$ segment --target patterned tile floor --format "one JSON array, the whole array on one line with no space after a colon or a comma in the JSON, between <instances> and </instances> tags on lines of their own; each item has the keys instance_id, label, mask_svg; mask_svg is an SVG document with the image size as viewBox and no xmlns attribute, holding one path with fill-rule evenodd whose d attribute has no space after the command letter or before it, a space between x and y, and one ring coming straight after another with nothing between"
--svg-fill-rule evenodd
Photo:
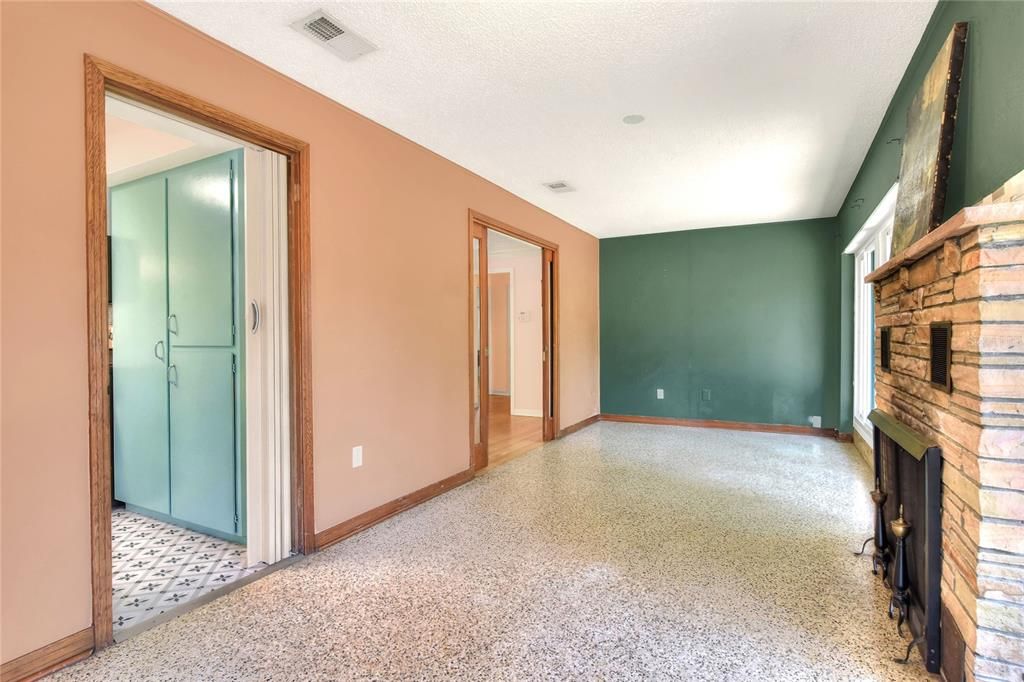
<instances>
[{"instance_id":1,"label":"patterned tile floor","mask_svg":"<svg viewBox=\"0 0 1024 682\"><path fill-rule=\"evenodd\" d=\"M246 550L244 546L153 519L125 509L114 510L112 521L113 573L113 627L116 634L207 593L211 592L264 568L266 563L246 568Z\"/></svg>"}]
</instances>

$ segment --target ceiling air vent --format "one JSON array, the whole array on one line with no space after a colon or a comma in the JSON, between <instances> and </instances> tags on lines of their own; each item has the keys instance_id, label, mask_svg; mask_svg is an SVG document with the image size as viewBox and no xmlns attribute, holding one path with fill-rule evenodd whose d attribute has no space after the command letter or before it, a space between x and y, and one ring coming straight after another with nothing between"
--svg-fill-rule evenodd
<instances>
[{"instance_id":1,"label":"ceiling air vent","mask_svg":"<svg viewBox=\"0 0 1024 682\"><path fill-rule=\"evenodd\" d=\"M882 370L891 371L891 328L882 328L880 331L880 366Z\"/></svg>"},{"instance_id":2,"label":"ceiling air vent","mask_svg":"<svg viewBox=\"0 0 1024 682\"><path fill-rule=\"evenodd\" d=\"M553 192L558 193L574 192L576 189L564 181L553 181L555 182L544 183L544 186Z\"/></svg>"},{"instance_id":3,"label":"ceiling air vent","mask_svg":"<svg viewBox=\"0 0 1024 682\"><path fill-rule=\"evenodd\" d=\"M310 33L321 41L326 42L345 34L344 30L334 22L324 16L320 16L304 25L306 31Z\"/></svg>"},{"instance_id":4,"label":"ceiling air vent","mask_svg":"<svg viewBox=\"0 0 1024 682\"><path fill-rule=\"evenodd\" d=\"M318 10L312 14L291 24L292 28L306 36L318 44L325 47L346 61L352 61L364 55L377 49L374 45L346 27L322 10Z\"/></svg>"},{"instance_id":5,"label":"ceiling air vent","mask_svg":"<svg viewBox=\"0 0 1024 682\"><path fill-rule=\"evenodd\" d=\"M930 325L930 365L931 383L950 393L952 389L951 376L951 342L952 324L948 322L935 322Z\"/></svg>"}]
</instances>

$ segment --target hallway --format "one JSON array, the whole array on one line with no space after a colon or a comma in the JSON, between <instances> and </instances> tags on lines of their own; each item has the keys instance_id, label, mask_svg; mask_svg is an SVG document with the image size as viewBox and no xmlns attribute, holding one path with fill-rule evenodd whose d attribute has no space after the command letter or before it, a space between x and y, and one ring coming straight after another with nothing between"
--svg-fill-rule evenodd
<instances>
[{"instance_id":1,"label":"hallway","mask_svg":"<svg viewBox=\"0 0 1024 682\"><path fill-rule=\"evenodd\" d=\"M489 468L500 465L543 444L543 418L512 415L509 396L489 395L488 427L488 440Z\"/></svg>"},{"instance_id":2,"label":"hallway","mask_svg":"<svg viewBox=\"0 0 1024 682\"><path fill-rule=\"evenodd\" d=\"M884 613L886 593L869 569L870 559L851 555L869 533L868 469L852 447L823 438L655 426L600 423L486 472L470 483L54 675L54 680L163 679L517 679L527 678L873 680L928 679L919 664L903 667L891 662L905 645Z\"/></svg>"}]
</instances>

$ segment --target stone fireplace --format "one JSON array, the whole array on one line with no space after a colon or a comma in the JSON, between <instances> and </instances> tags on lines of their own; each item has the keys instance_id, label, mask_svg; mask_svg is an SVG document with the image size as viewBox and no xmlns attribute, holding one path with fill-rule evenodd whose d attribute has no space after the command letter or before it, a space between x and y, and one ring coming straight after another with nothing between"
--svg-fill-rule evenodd
<instances>
[{"instance_id":1,"label":"stone fireplace","mask_svg":"<svg viewBox=\"0 0 1024 682\"><path fill-rule=\"evenodd\" d=\"M942 672L952 682L975 679L1024 680L1024 176L1022 172L980 203L965 209L866 277L875 291L875 389L877 409L941 448L941 586ZM886 510L885 524L893 520L892 510Z\"/></svg>"}]
</instances>

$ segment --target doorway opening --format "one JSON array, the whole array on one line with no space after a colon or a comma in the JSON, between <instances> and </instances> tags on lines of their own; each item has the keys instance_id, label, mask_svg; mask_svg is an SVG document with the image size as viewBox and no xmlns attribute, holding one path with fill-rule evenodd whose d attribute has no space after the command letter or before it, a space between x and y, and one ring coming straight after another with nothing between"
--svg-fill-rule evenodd
<instances>
[{"instance_id":1,"label":"doorway opening","mask_svg":"<svg viewBox=\"0 0 1024 682\"><path fill-rule=\"evenodd\" d=\"M282 155L209 130L113 95L106 95L105 116L108 205L109 316L112 514L112 625L115 642L129 636L165 614L178 613L290 556L290 534L287 385L268 386L265 377L279 375L288 362L287 348L274 342L282 335L282 311L287 311L285 159Z\"/></svg>"},{"instance_id":2,"label":"doorway opening","mask_svg":"<svg viewBox=\"0 0 1024 682\"><path fill-rule=\"evenodd\" d=\"M308 260L308 148L304 143L103 61L86 56L86 160L90 447L94 644L99 649L251 580L295 554L313 551Z\"/></svg>"},{"instance_id":3,"label":"doorway opening","mask_svg":"<svg viewBox=\"0 0 1024 682\"><path fill-rule=\"evenodd\" d=\"M473 466L478 469L499 464L534 449L557 434L557 246L510 226L472 212L470 222L471 302L471 434Z\"/></svg>"}]
</instances>

